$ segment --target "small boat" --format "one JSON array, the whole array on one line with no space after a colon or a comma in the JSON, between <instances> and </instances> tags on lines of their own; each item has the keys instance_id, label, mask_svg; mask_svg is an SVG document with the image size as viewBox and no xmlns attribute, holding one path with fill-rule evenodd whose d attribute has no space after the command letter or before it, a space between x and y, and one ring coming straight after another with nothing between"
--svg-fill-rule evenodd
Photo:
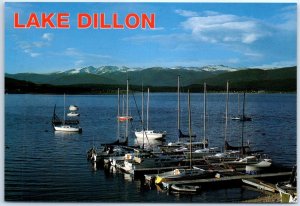
<instances>
[{"instance_id":1,"label":"small boat","mask_svg":"<svg viewBox=\"0 0 300 206\"><path fill-rule=\"evenodd\" d=\"M63 125L58 125L54 126L55 131L70 132L82 132L82 128L81 127L68 125L62 124Z\"/></svg>"},{"instance_id":2,"label":"small boat","mask_svg":"<svg viewBox=\"0 0 300 206\"><path fill-rule=\"evenodd\" d=\"M203 158L205 156L209 156L214 155L220 152L220 149L217 147L211 147L213 148L208 148L198 149L192 152L186 151L184 151L184 154L187 159L191 157L190 156L192 153L192 157L195 158Z\"/></svg>"},{"instance_id":3,"label":"small boat","mask_svg":"<svg viewBox=\"0 0 300 206\"><path fill-rule=\"evenodd\" d=\"M240 120L241 119L240 116L235 116L230 119L234 120Z\"/></svg>"},{"instance_id":4,"label":"small boat","mask_svg":"<svg viewBox=\"0 0 300 206\"><path fill-rule=\"evenodd\" d=\"M200 188L201 188L200 186L188 185L178 185L174 184L170 186L170 190L173 191L185 193L194 193L199 192Z\"/></svg>"},{"instance_id":5,"label":"small boat","mask_svg":"<svg viewBox=\"0 0 300 206\"><path fill-rule=\"evenodd\" d=\"M80 108L78 106L74 105L70 105L69 108L70 111L76 111Z\"/></svg>"},{"instance_id":6,"label":"small boat","mask_svg":"<svg viewBox=\"0 0 300 206\"><path fill-rule=\"evenodd\" d=\"M157 174L155 182L157 184L159 184L163 182L168 182L173 181L184 180L204 178L209 176L213 176L212 173L199 168L198 169L194 169L193 168L189 169L177 169L159 174Z\"/></svg>"},{"instance_id":7,"label":"small boat","mask_svg":"<svg viewBox=\"0 0 300 206\"><path fill-rule=\"evenodd\" d=\"M142 127L143 129L140 131L136 131L135 134L136 138L139 139L145 139L145 138L149 140L157 139L161 139L165 137L166 135L166 131L162 132L153 130L149 130L149 101L150 103L149 96L150 98L149 88L148 88L147 105L147 119L146 124L147 124L146 128L148 129L144 130L144 128L143 122L144 122L143 118L144 114L143 116L144 111L143 107L144 103L143 92L142 93Z\"/></svg>"},{"instance_id":8,"label":"small boat","mask_svg":"<svg viewBox=\"0 0 300 206\"><path fill-rule=\"evenodd\" d=\"M260 171L264 169L269 168L272 164L272 160L268 157L265 155L258 154L256 155L251 155L245 156L241 158L234 161L230 161L226 162L228 165L237 166L245 166L245 170L247 174L256 174Z\"/></svg>"},{"instance_id":9,"label":"small boat","mask_svg":"<svg viewBox=\"0 0 300 206\"><path fill-rule=\"evenodd\" d=\"M147 138L150 140L153 139L161 139L165 137L166 136L166 132L162 132L151 130L146 130L142 131L137 131L136 130L135 135L138 139Z\"/></svg>"},{"instance_id":10,"label":"small boat","mask_svg":"<svg viewBox=\"0 0 300 206\"><path fill-rule=\"evenodd\" d=\"M69 117L75 117L80 116L80 114L75 112L71 112L66 115Z\"/></svg>"},{"instance_id":11,"label":"small boat","mask_svg":"<svg viewBox=\"0 0 300 206\"><path fill-rule=\"evenodd\" d=\"M131 116L118 116L117 119L121 122L127 121L125 120L132 121L133 119L133 117Z\"/></svg>"}]
</instances>

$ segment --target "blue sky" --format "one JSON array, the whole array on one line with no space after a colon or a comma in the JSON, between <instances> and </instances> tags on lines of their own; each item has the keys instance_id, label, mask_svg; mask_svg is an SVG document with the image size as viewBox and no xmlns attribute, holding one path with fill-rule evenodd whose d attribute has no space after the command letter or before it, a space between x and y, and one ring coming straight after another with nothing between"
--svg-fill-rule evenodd
<instances>
[{"instance_id":1,"label":"blue sky","mask_svg":"<svg viewBox=\"0 0 300 206\"><path fill-rule=\"evenodd\" d=\"M11 73L32 72L37 73L45 73L83 67L92 65L96 67L106 65L110 65L147 68L154 66L170 67L179 66L194 66L217 65L221 64L237 68L250 67L276 67L296 65L297 46L296 39L297 34L296 11L296 4L288 3L183 3L78 3L5 3L5 73ZM89 29L78 29L76 17L79 12L91 13L105 13L107 17L116 12L122 17L131 12L138 13L156 13L156 29L113 30ZM71 29L13 29L13 15L16 11L20 13L20 21L24 23L31 12L69 12Z\"/></svg>"}]
</instances>

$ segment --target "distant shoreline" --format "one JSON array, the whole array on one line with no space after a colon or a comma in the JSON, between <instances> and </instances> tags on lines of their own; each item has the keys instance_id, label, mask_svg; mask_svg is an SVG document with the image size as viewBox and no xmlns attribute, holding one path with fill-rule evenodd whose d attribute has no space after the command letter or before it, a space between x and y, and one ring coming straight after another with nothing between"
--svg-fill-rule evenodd
<instances>
[{"instance_id":1,"label":"distant shoreline","mask_svg":"<svg viewBox=\"0 0 300 206\"><path fill-rule=\"evenodd\" d=\"M63 93L69 94L84 95L82 94L95 95L100 95L117 94L118 87L123 91L127 90L125 85L94 84L66 85L38 84L27 81L19 80L11 78L5 77L5 94L65 94ZM274 84L262 85L266 82L261 81L256 83L245 83L230 85L229 89L230 93L244 93L242 92L251 93L297 93L297 84L296 79L288 82L289 85L286 85L286 81L284 82L279 82L276 86L276 88ZM173 93L177 92L177 87L171 86L149 86L151 93ZM185 86L180 88L181 93L186 93L188 90L192 93L203 93L203 84L194 84L193 85ZM226 91L225 85L223 86L219 86L207 84L207 89L208 93L225 93ZM135 85L130 85L130 90L134 92L141 92L143 87ZM144 86L144 91L146 91L147 85Z\"/></svg>"},{"instance_id":2,"label":"distant shoreline","mask_svg":"<svg viewBox=\"0 0 300 206\"><path fill-rule=\"evenodd\" d=\"M7 93L6 91L5 95L14 95L12 94L24 95L28 94L35 95L61 95L65 94L72 95L116 95L117 93L117 91L113 93L66 93L68 92L62 93L46 93L48 92L40 93L30 93L32 92L24 93ZM262 93L258 92L245 92L248 94L297 94L297 92L278 92L274 91L272 92L266 92ZM216 92L212 91L207 93L219 94L223 94L227 92L226 91L220 92ZM173 92L156 91L152 93L175 93L177 92ZM242 91L238 92L230 92L230 94L235 94L240 93L241 95ZM200 94L203 92L192 92L190 93ZM187 92L182 92L182 94L187 94ZM137 91L137 93L140 93L140 91Z\"/></svg>"}]
</instances>

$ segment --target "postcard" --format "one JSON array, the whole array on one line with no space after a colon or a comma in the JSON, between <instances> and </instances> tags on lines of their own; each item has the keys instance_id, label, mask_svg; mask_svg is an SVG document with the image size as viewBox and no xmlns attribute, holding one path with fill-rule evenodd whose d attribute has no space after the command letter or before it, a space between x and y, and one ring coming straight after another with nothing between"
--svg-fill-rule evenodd
<instances>
[{"instance_id":1,"label":"postcard","mask_svg":"<svg viewBox=\"0 0 300 206\"><path fill-rule=\"evenodd\" d=\"M169 2L4 2L4 41L4 105L5 121L4 154L4 202L9 203L47 202L66 203L194 203L276 203L297 202L297 132L297 7L297 3Z\"/></svg>"}]
</instances>

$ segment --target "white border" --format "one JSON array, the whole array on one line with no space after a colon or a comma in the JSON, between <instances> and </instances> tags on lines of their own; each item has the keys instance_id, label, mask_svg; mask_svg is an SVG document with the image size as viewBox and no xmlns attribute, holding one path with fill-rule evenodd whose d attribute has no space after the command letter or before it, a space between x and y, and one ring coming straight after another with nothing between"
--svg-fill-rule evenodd
<instances>
[{"instance_id":1,"label":"white border","mask_svg":"<svg viewBox=\"0 0 300 206\"><path fill-rule=\"evenodd\" d=\"M0 37L1 41L0 52L0 72L0 87L1 91L0 98L0 102L2 105L0 108L0 115L1 113L0 122L0 144L3 150L2 153L2 158L0 158L0 166L2 166L0 182L0 205L31 205L31 202L4 202L4 170L5 134L4 136L5 128L4 129L5 121L4 108L5 106L4 92L5 94L4 85L4 74L5 70L4 53L5 44L4 21L4 3L7 2L37 2L41 3L46 2L52 2L56 3L65 2L73 3L78 2L92 2L115 3L120 2L153 3L216 3L297 3L297 67L300 59L299 48L299 30L300 13L298 7L300 0L249 0L245 1L231 0L213 0L209 1L199 0L0 0ZM298 110L298 106L300 98L298 89L300 80L300 74L297 70L297 163L299 166L299 143L300 141L298 137L300 130L298 126L298 123L300 119L300 113ZM59 203L55 202L54 205L66 205L70 203ZM37 205L43 204L44 205L53 205L53 203L37 203ZM109 205L112 203L95 203L98 205ZM71 204L86 205L90 203L77 203L75 202ZM126 205L138 205L133 203L120 203ZM151 205L148 203L137 203L144 205ZM188 204L175 204L179 206ZM247 205L242 203L237 203L240 205ZM163 204L166 205L172 205L171 204ZM274 205L280 205L278 204L271 204ZM203 204L201 205L208 205L208 204ZM209 204L210 206L215 204Z\"/></svg>"}]
</instances>

